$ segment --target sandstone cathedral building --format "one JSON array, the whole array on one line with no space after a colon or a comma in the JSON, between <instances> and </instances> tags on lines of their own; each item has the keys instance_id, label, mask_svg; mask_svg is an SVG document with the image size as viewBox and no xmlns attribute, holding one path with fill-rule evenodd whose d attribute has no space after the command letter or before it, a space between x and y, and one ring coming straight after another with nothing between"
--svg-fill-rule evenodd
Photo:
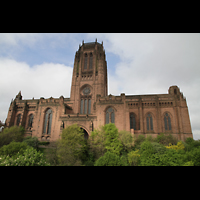
<instances>
[{"instance_id":1,"label":"sandstone cathedral building","mask_svg":"<svg viewBox=\"0 0 200 200\"><path fill-rule=\"evenodd\" d=\"M90 135L92 130L99 128L99 126L114 122L119 131L124 130L131 132L136 137L142 134L146 136L150 135L154 137L161 133L170 133L179 140L184 140L188 137L193 138L186 99L177 86L170 86L167 94L137 95L126 95L123 93L118 96L108 95L107 74L107 65L105 51L103 47L103 41L100 45L97 41L89 43L82 43L75 55L72 78L70 99L62 96L55 98L51 97L47 99L42 97L39 99L22 99L21 91L11 103L9 109L5 124L8 127L15 125L22 125L26 131L26 135L36 136L39 140L46 141L55 141L61 137L62 129L75 123L84 130L84 137L87 139Z\"/></svg>"}]
</instances>

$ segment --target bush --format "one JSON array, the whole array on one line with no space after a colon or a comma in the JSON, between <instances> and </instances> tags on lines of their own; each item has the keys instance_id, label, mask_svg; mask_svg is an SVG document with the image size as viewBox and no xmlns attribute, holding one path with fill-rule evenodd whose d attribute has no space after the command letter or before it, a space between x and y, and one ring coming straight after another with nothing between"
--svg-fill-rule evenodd
<instances>
[{"instance_id":1,"label":"bush","mask_svg":"<svg viewBox=\"0 0 200 200\"><path fill-rule=\"evenodd\" d=\"M112 153L108 151L109 152L107 152L95 162L94 166L121 166L121 161L120 156L119 156L114 153Z\"/></svg>"},{"instance_id":2,"label":"bush","mask_svg":"<svg viewBox=\"0 0 200 200\"><path fill-rule=\"evenodd\" d=\"M16 142L15 141L11 142L11 143L0 148L0 155L3 155L11 157L16 155L19 151L19 154L22 154L28 147L28 145L24 142Z\"/></svg>"},{"instance_id":3,"label":"bush","mask_svg":"<svg viewBox=\"0 0 200 200\"><path fill-rule=\"evenodd\" d=\"M39 144L37 145L49 145L51 143L47 141L39 141Z\"/></svg>"},{"instance_id":4,"label":"bush","mask_svg":"<svg viewBox=\"0 0 200 200\"><path fill-rule=\"evenodd\" d=\"M134 143L136 148L140 148L139 147L144 140L145 142L145 136L144 135L140 135L135 139Z\"/></svg>"},{"instance_id":5,"label":"bush","mask_svg":"<svg viewBox=\"0 0 200 200\"><path fill-rule=\"evenodd\" d=\"M35 148L37 151L38 149L39 142L37 137L33 137L29 136L25 138L24 138L23 142L24 142L31 147Z\"/></svg>"},{"instance_id":6,"label":"bush","mask_svg":"<svg viewBox=\"0 0 200 200\"><path fill-rule=\"evenodd\" d=\"M170 134L166 134L162 133L161 134L156 136L158 137L154 140L157 142L164 145L169 145L169 143L174 144L178 143L177 142L177 139Z\"/></svg>"},{"instance_id":7,"label":"bush","mask_svg":"<svg viewBox=\"0 0 200 200\"><path fill-rule=\"evenodd\" d=\"M58 166L59 164L57 152L57 148L44 148L44 154L46 159L48 163L50 163L51 166Z\"/></svg>"},{"instance_id":8,"label":"bush","mask_svg":"<svg viewBox=\"0 0 200 200\"><path fill-rule=\"evenodd\" d=\"M140 155L142 153L143 155L144 153L150 155L148 154L152 154L156 152L155 151L151 142L146 140L146 141L143 142L140 147Z\"/></svg>"},{"instance_id":9,"label":"bush","mask_svg":"<svg viewBox=\"0 0 200 200\"><path fill-rule=\"evenodd\" d=\"M166 153L164 152L168 149L163 145L162 144L155 142L153 142L151 143L156 154L157 153L161 154Z\"/></svg>"},{"instance_id":10,"label":"bush","mask_svg":"<svg viewBox=\"0 0 200 200\"><path fill-rule=\"evenodd\" d=\"M182 141L180 141L176 144L178 145L173 145L170 143L169 142L169 146L164 146L168 149L172 149L179 150L179 149L184 150L185 147Z\"/></svg>"},{"instance_id":11,"label":"bush","mask_svg":"<svg viewBox=\"0 0 200 200\"><path fill-rule=\"evenodd\" d=\"M188 161L192 161L195 167L196 166L200 166L200 147L196 147L198 148L193 148L191 151L187 152L186 153L186 158Z\"/></svg>"},{"instance_id":12,"label":"bush","mask_svg":"<svg viewBox=\"0 0 200 200\"><path fill-rule=\"evenodd\" d=\"M138 150L132 151L127 154L128 157L128 161L131 166L137 166L139 163L140 154L139 153L139 148Z\"/></svg>"},{"instance_id":13,"label":"bush","mask_svg":"<svg viewBox=\"0 0 200 200\"><path fill-rule=\"evenodd\" d=\"M5 128L3 132L1 133L0 134L0 147L4 146L2 145L7 145L11 142L13 141L18 142L22 142L24 137L25 129L21 126L13 126L9 128Z\"/></svg>"},{"instance_id":14,"label":"bush","mask_svg":"<svg viewBox=\"0 0 200 200\"><path fill-rule=\"evenodd\" d=\"M41 152L37 152L36 149L32 148L33 147L29 147L22 153L24 154L17 153L16 158L7 156L4 156L0 157L0 166L50 166L50 164L46 162L46 161L43 154Z\"/></svg>"},{"instance_id":15,"label":"bush","mask_svg":"<svg viewBox=\"0 0 200 200\"><path fill-rule=\"evenodd\" d=\"M119 134L119 141L121 141L121 143L123 146L123 151L125 152L129 152L133 149L134 145L134 139L132 135L129 131L120 131Z\"/></svg>"}]
</instances>

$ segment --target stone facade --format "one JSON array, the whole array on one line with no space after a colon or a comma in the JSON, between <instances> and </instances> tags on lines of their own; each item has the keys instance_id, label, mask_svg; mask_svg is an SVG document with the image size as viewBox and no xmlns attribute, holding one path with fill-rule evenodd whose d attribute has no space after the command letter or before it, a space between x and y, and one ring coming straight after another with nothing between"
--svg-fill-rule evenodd
<instances>
[{"instance_id":1,"label":"stone facade","mask_svg":"<svg viewBox=\"0 0 200 200\"><path fill-rule=\"evenodd\" d=\"M184 140L188 137L193 137L191 127L187 104L185 98L177 86L173 86L169 87L168 94L144 95L126 95L123 93L119 96L108 95L107 84L107 65L105 52L102 44L96 42L86 43L82 43L75 55L70 98L63 98L65 97L44 99L45 98L36 99L22 100L21 91L10 105L6 122L6 126L21 125L25 127L27 135L37 136L41 140L54 141L59 138L63 128L69 125L76 123L85 131L85 137L89 137L92 130L108 123L114 123L119 130L124 130L129 131L136 137L141 134L148 135L155 137L160 133L170 133L179 139Z\"/></svg>"}]
</instances>

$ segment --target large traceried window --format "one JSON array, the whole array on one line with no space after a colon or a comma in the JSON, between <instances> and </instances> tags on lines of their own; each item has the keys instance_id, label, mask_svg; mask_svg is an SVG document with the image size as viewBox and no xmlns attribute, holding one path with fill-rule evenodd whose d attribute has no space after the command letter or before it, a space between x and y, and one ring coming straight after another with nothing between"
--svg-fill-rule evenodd
<instances>
[{"instance_id":1,"label":"large traceried window","mask_svg":"<svg viewBox=\"0 0 200 200\"><path fill-rule=\"evenodd\" d=\"M130 113L130 129L132 129L136 130L136 121L134 113Z\"/></svg>"},{"instance_id":2,"label":"large traceried window","mask_svg":"<svg viewBox=\"0 0 200 200\"><path fill-rule=\"evenodd\" d=\"M80 112L80 114L91 114L91 99L81 99Z\"/></svg>"},{"instance_id":3,"label":"large traceried window","mask_svg":"<svg viewBox=\"0 0 200 200\"><path fill-rule=\"evenodd\" d=\"M89 86L85 86L82 91L80 104L80 114L91 114L91 100L92 96L91 94L91 90Z\"/></svg>"},{"instance_id":4,"label":"large traceried window","mask_svg":"<svg viewBox=\"0 0 200 200\"><path fill-rule=\"evenodd\" d=\"M153 130L153 119L151 114L149 113L146 118L147 126L147 131Z\"/></svg>"},{"instance_id":5,"label":"large traceried window","mask_svg":"<svg viewBox=\"0 0 200 200\"><path fill-rule=\"evenodd\" d=\"M21 114L20 114L18 115L17 116L17 120L16 125L19 126L21 118Z\"/></svg>"},{"instance_id":6,"label":"large traceried window","mask_svg":"<svg viewBox=\"0 0 200 200\"><path fill-rule=\"evenodd\" d=\"M43 134L51 134L51 130L52 118L52 110L50 109L48 109L45 113L44 125Z\"/></svg>"},{"instance_id":7,"label":"large traceried window","mask_svg":"<svg viewBox=\"0 0 200 200\"><path fill-rule=\"evenodd\" d=\"M109 107L106 111L106 124L111 123L115 123L115 116L114 109L110 107L110 109Z\"/></svg>"},{"instance_id":8,"label":"large traceried window","mask_svg":"<svg viewBox=\"0 0 200 200\"><path fill-rule=\"evenodd\" d=\"M167 130L171 130L171 121L170 117L168 113L166 113L164 117L164 123L166 132Z\"/></svg>"}]
</instances>

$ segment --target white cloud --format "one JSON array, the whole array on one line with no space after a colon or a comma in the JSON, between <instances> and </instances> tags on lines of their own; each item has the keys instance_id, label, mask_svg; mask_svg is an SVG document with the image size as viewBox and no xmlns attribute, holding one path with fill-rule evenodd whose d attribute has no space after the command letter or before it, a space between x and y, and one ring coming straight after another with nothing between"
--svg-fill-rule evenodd
<instances>
[{"instance_id":1,"label":"white cloud","mask_svg":"<svg viewBox=\"0 0 200 200\"><path fill-rule=\"evenodd\" d=\"M33 98L38 99L41 97L47 98L52 97L58 98L62 95L65 97L69 97L70 95L71 78L72 74L72 68L64 65L63 64L45 63L31 67L27 63L23 62L18 62L14 60L0 58L0 67L1 75L0 84L1 88L0 93L1 100L0 101L0 118L3 122L6 118L10 102L13 97L13 100L21 89L23 99L31 99Z\"/></svg>"},{"instance_id":2,"label":"white cloud","mask_svg":"<svg viewBox=\"0 0 200 200\"><path fill-rule=\"evenodd\" d=\"M4 44L14 46L18 45L19 43L23 43L28 45L32 45L33 44L41 38L45 36L43 34L35 33L0 33L0 44Z\"/></svg>"}]
</instances>

